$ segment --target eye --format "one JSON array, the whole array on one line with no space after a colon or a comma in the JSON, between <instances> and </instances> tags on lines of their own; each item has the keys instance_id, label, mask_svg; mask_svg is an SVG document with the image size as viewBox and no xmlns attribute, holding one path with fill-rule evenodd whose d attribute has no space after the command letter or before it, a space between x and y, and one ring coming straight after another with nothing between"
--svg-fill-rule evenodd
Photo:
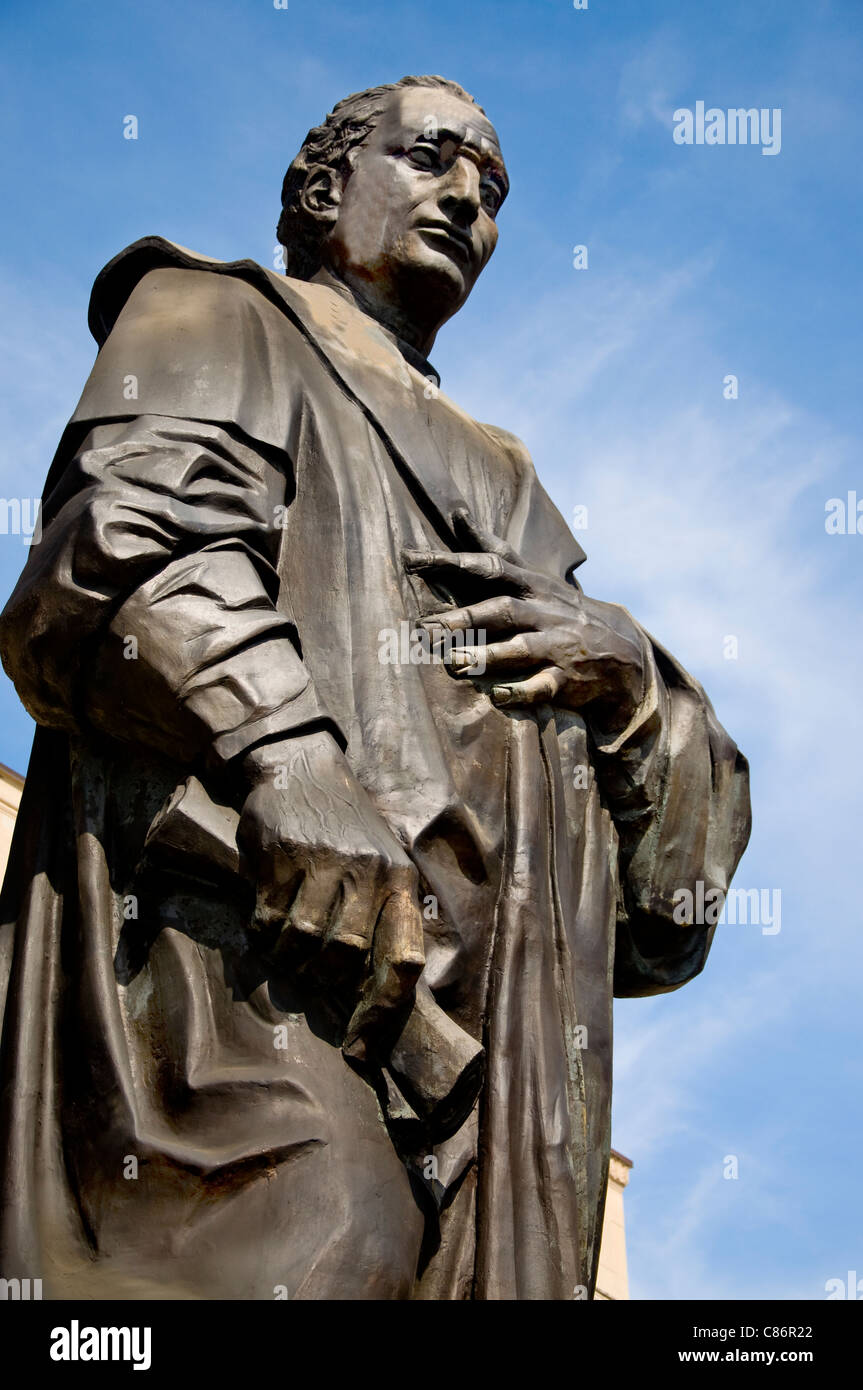
<instances>
[{"instance_id":1,"label":"eye","mask_svg":"<svg viewBox=\"0 0 863 1390\"><path fill-rule=\"evenodd\" d=\"M503 191L496 180L487 180L483 182L481 189L481 200L484 208L493 214L499 210L503 200Z\"/></svg>"},{"instance_id":2,"label":"eye","mask_svg":"<svg viewBox=\"0 0 863 1390\"><path fill-rule=\"evenodd\" d=\"M408 153L412 162L421 169L430 170L437 167L440 161L440 152L436 146L429 144L416 144Z\"/></svg>"}]
</instances>

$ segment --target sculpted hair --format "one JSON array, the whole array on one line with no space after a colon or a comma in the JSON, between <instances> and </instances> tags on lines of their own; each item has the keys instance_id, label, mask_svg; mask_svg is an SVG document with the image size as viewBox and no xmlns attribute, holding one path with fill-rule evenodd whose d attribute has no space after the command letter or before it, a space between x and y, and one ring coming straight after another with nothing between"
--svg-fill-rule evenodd
<instances>
[{"instance_id":1,"label":"sculpted hair","mask_svg":"<svg viewBox=\"0 0 863 1390\"><path fill-rule=\"evenodd\" d=\"M483 109L458 83L439 76L405 76L396 83L383 85L350 95L335 106L323 124L310 130L299 152L288 169L282 186L282 211L277 230L277 238L284 248L286 273L298 279L309 280L321 266L321 246L332 224L326 217L316 215L302 205L302 195L308 177L316 169L325 168L334 171L344 185L352 171L350 154L367 140L384 111L392 93L400 89L422 87L443 90L473 104L484 114Z\"/></svg>"}]
</instances>

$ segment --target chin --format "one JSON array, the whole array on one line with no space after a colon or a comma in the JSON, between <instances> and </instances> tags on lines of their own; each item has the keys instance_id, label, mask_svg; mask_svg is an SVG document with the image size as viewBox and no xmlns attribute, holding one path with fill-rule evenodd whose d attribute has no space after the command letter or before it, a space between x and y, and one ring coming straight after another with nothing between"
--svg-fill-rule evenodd
<instances>
[{"instance_id":1,"label":"chin","mask_svg":"<svg viewBox=\"0 0 863 1390\"><path fill-rule=\"evenodd\" d=\"M410 298L415 301L433 301L450 315L462 304L467 297L471 287L462 269L444 252L436 252L424 247L424 253L413 257L403 265L400 277L403 285L409 289Z\"/></svg>"}]
</instances>

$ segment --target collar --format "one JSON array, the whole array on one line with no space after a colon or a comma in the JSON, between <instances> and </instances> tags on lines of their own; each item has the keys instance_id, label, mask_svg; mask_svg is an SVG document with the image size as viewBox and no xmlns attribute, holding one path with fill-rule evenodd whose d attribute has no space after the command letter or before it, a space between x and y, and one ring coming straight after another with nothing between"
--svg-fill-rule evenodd
<instances>
[{"instance_id":1,"label":"collar","mask_svg":"<svg viewBox=\"0 0 863 1390\"><path fill-rule=\"evenodd\" d=\"M357 311L372 319L378 328L398 349L407 362L426 378L431 377L439 388L441 380L439 374L432 364L415 348L371 315L359 305L347 286L335 276L325 272L325 278L316 282L322 284L339 295Z\"/></svg>"}]
</instances>

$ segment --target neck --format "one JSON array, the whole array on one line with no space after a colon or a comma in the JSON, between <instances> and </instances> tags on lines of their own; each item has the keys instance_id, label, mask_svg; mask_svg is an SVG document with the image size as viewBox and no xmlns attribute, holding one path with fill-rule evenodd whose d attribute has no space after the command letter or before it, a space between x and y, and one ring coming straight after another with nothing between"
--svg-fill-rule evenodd
<instances>
[{"instance_id":1,"label":"neck","mask_svg":"<svg viewBox=\"0 0 863 1390\"><path fill-rule=\"evenodd\" d=\"M415 350L422 358L427 359L434 345L437 327L429 331L419 326L396 306L381 303L358 287L347 282L329 267L323 265L312 278L312 283L322 284L340 294L361 311L374 319L391 333Z\"/></svg>"}]
</instances>

